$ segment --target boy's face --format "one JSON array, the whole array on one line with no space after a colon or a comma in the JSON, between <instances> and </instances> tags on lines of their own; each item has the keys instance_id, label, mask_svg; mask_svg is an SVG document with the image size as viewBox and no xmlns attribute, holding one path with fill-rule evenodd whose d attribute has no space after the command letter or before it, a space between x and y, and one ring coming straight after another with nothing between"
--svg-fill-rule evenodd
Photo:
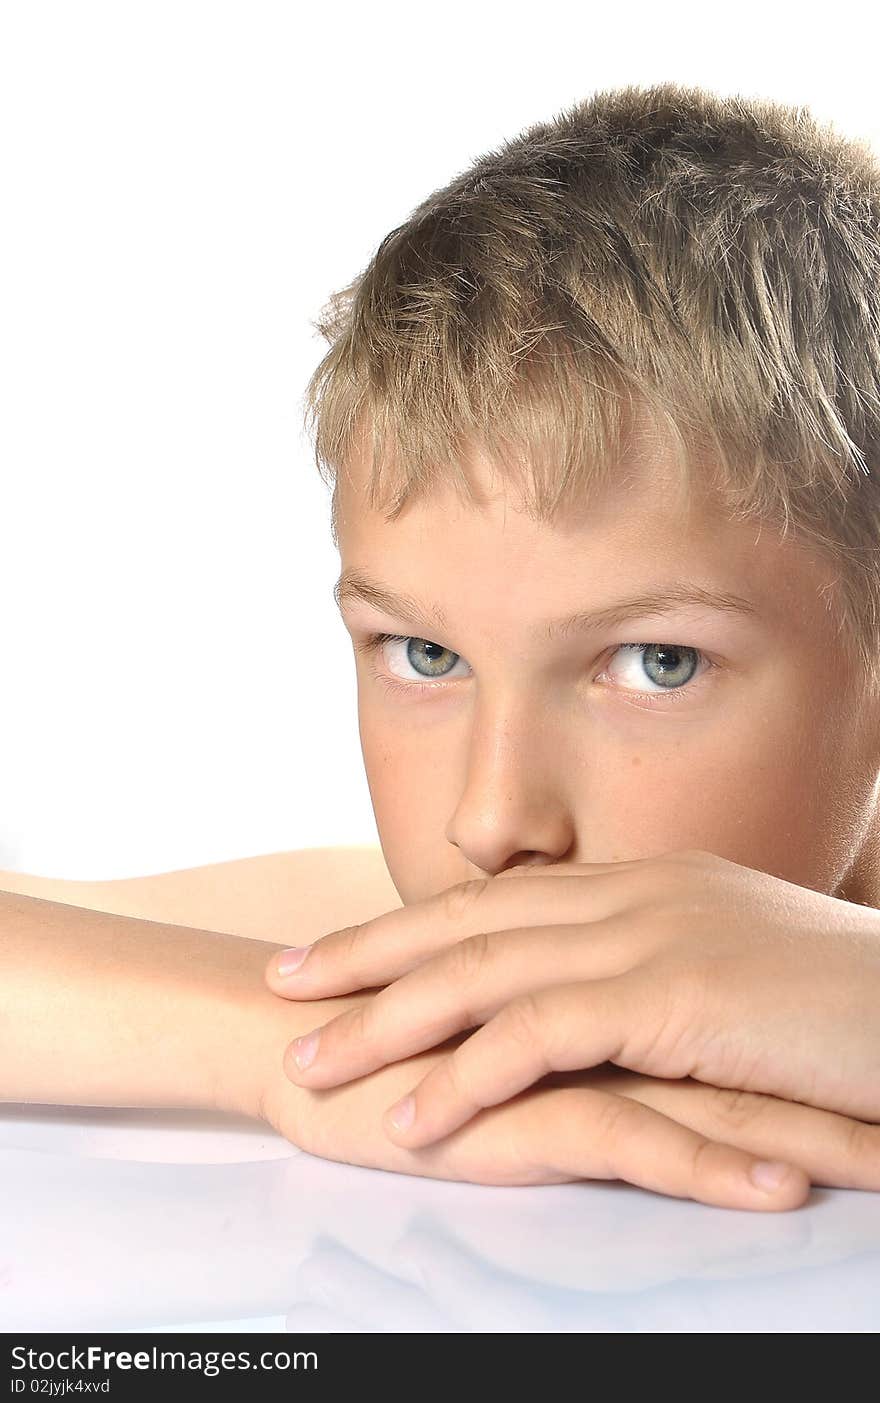
<instances>
[{"instance_id":1,"label":"boy's face","mask_svg":"<svg viewBox=\"0 0 880 1403\"><path fill-rule=\"evenodd\" d=\"M640 469L553 526L532 521L479 457L467 464L488 505L469 505L449 487L407 505L393 524L366 505L363 471L356 461L338 487L341 567L424 604L419 618L394 613L343 593L343 617L356 651L360 738L386 865L405 905L457 883L523 863L624 861L684 848L700 848L817 890L880 907L880 869L874 811L880 754L880 724L847 696L858 680L845 660L819 589L833 574L815 554L764 529L720 519L702 504L685 517L665 481L659 448L640 459ZM547 623L682 584L735 595L752 605L750 614L690 605L548 637ZM405 635L371 655L359 650L371 632ZM431 618L436 605L446 626Z\"/></svg>"}]
</instances>

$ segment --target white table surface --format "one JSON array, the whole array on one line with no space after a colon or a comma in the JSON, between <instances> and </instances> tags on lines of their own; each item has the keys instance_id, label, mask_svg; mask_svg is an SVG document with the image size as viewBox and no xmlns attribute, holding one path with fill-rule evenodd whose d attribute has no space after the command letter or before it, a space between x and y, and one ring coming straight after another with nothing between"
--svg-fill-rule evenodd
<instances>
[{"instance_id":1,"label":"white table surface","mask_svg":"<svg viewBox=\"0 0 880 1403\"><path fill-rule=\"evenodd\" d=\"M424 1332L876 1332L880 1326L880 1193L814 1187L805 1207L781 1214L735 1211L667 1198L618 1181L503 1188L435 1180L340 1164L303 1153L258 1122L201 1112L0 1105L0 1327L1 1331Z\"/></svg>"}]
</instances>

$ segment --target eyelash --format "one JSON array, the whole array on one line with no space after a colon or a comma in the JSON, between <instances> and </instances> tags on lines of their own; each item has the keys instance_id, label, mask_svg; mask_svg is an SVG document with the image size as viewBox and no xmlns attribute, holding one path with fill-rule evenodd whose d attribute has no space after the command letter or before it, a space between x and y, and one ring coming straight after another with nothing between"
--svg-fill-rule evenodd
<instances>
[{"instance_id":1,"label":"eyelash","mask_svg":"<svg viewBox=\"0 0 880 1403\"><path fill-rule=\"evenodd\" d=\"M370 671L387 692L412 694L434 690L444 684L442 679L432 682L411 682L393 677L380 670L378 662L382 649L386 643L407 642L414 636L378 632L368 634L359 646L359 651L370 658ZM626 695L638 698L650 707L659 704L676 703L694 690L697 678L701 678L711 669L717 666L700 650L684 645L667 645L685 648L706 665L701 674L695 674L695 678L678 688L658 693L645 693L624 689ZM636 652L652 646L650 642L620 644L615 651L625 649Z\"/></svg>"}]
</instances>

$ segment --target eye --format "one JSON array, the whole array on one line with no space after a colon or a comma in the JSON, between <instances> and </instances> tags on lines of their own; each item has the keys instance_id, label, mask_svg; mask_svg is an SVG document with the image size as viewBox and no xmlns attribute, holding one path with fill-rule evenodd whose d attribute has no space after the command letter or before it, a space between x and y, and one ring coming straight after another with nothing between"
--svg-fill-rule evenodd
<instances>
[{"instance_id":1,"label":"eye","mask_svg":"<svg viewBox=\"0 0 880 1403\"><path fill-rule=\"evenodd\" d=\"M622 644L615 649L611 661L619 655L625 655L626 663L622 669L606 669L602 676L610 675L618 690L646 705L667 705L686 699L696 691L704 674L716 666L701 651L687 645L647 642ZM440 687L450 677L455 680L455 664L464 661L460 655L427 639L387 633L373 633L366 636L357 648L371 660L371 671L386 690L412 693ZM615 674L621 670L633 685L622 684ZM653 685L651 690L641 692L637 684L647 681ZM381 664L391 656L396 666ZM703 660L703 669L699 669L698 660Z\"/></svg>"},{"instance_id":2,"label":"eye","mask_svg":"<svg viewBox=\"0 0 880 1403\"><path fill-rule=\"evenodd\" d=\"M456 661L463 661L459 655L440 645L421 638L383 633L374 633L366 636L359 649L373 660L371 671L389 689L419 690L419 683L441 682L450 676ZM393 657L403 674L392 671L392 677L387 677L380 665L380 657ZM411 668L415 678L406 672Z\"/></svg>"},{"instance_id":3,"label":"eye","mask_svg":"<svg viewBox=\"0 0 880 1403\"><path fill-rule=\"evenodd\" d=\"M638 687L622 686L623 691L632 691L650 704L657 698L662 703L679 701L698 687L693 678L702 676L715 665L697 649L684 644L650 643L620 644L611 661L619 654L624 656L624 664L616 672L630 678L634 684L647 680L655 686L647 693L638 691ZM703 661L704 667L699 669L699 660ZM609 673L615 681L615 670Z\"/></svg>"}]
</instances>

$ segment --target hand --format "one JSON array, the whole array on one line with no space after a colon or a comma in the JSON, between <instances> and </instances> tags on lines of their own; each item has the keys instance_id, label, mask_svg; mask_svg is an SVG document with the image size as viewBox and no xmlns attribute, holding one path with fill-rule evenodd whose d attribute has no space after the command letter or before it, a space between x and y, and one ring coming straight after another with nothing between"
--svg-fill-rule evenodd
<instances>
[{"instance_id":1,"label":"hand","mask_svg":"<svg viewBox=\"0 0 880 1403\"><path fill-rule=\"evenodd\" d=\"M296 1040L284 1061L287 1073L298 1085L317 1089L338 1085L476 1026L476 1030L416 1086L410 1103L415 1115L406 1126L386 1115L385 1130L398 1143L422 1148L460 1126L480 1109L506 1101L550 1071L567 1071L607 1062L655 1077L694 1079L717 1087L760 1092L872 1121L880 1117L880 914L704 852L687 851L616 864L568 864L510 869L499 877L461 883L427 900L317 940L295 974L277 975L273 959L265 967L269 986L286 998L309 998L387 984L372 1001L321 1026L318 1059L300 1069L293 1055L316 1036Z\"/></svg>"},{"instance_id":2,"label":"hand","mask_svg":"<svg viewBox=\"0 0 880 1403\"><path fill-rule=\"evenodd\" d=\"M610 1065L576 1073L557 1073L500 1105L485 1109L437 1143L413 1151L392 1143L382 1131L379 1113L386 1101L443 1061L447 1051L434 1049L330 1090L307 1092L293 1085L280 1068L261 1098L261 1116L278 1132L311 1154L341 1162L421 1176L493 1185L556 1184L588 1179L621 1179L648 1190L722 1207L774 1212L804 1205L811 1184L869 1190L880 1190L880 1128L833 1113L753 1093L732 1093L688 1079L670 1080L640 1076ZM752 1185L748 1172L758 1159L797 1165L777 1189L766 1193Z\"/></svg>"}]
</instances>

